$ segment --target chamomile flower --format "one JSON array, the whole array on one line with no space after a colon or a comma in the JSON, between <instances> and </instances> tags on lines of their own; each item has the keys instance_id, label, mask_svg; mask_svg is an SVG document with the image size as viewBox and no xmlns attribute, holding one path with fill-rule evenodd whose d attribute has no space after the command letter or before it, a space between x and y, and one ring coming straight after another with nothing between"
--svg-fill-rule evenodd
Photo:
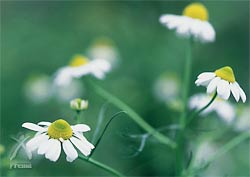
<instances>
[{"instance_id":1,"label":"chamomile flower","mask_svg":"<svg viewBox=\"0 0 250 177\"><path fill-rule=\"evenodd\" d=\"M238 102L240 98L241 98L244 103L246 100L246 96L244 92L237 82L236 81L232 68L228 66L219 69L213 72L205 72L200 74L195 82L196 86L203 86L207 87L207 93L210 94L216 91L219 97L224 98L222 99L228 100L230 96L230 93L232 93L236 101Z\"/></svg>"},{"instance_id":2,"label":"chamomile flower","mask_svg":"<svg viewBox=\"0 0 250 177\"><path fill-rule=\"evenodd\" d=\"M216 98L212 104L200 114L202 115L206 115L212 112L216 112L218 116L222 118L225 122L230 123L234 120L236 114L235 107L229 102L219 98ZM189 100L189 108L192 109L200 109L207 105L212 98L212 97L206 94L200 93L201 94L196 94L192 96Z\"/></svg>"},{"instance_id":3,"label":"chamomile flower","mask_svg":"<svg viewBox=\"0 0 250 177\"><path fill-rule=\"evenodd\" d=\"M96 78L100 79L104 79L106 73L110 71L111 69L111 64L107 61L103 59L98 59L90 60L84 56L80 55L75 55L71 61L70 60L69 66L66 66L59 69L56 74L55 80L55 84L61 86L70 84L73 78L79 78L85 75L91 74L95 76Z\"/></svg>"},{"instance_id":4,"label":"chamomile flower","mask_svg":"<svg viewBox=\"0 0 250 177\"><path fill-rule=\"evenodd\" d=\"M209 16L206 7L200 3L192 3L186 7L183 11L183 15L179 15L167 14L161 16L160 18L160 22L168 28L171 29L175 29L177 34L181 36L188 37L193 37L193 38L201 41L202 42L213 42L215 39L215 31L213 27L208 21Z\"/></svg>"},{"instance_id":5,"label":"chamomile flower","mask_svg":"<svg viewBox=\"0 0 250 177\"><path fill-rule=\"evenodd\" d=\"M108 61L112 66L116 66L118 64L119 60L119 54L117 49L114 44L114 42L110 39L106 37L100 37L102 38L97 38L90 47L89 47L87 51L87 55L91 58L100 58Z\"/></svg>"},{"instance_id":6,"label":"chamomile flower","mask_svg":"<svg viewBox=\"0 0 250 177\"><path fill-rule=\"evenodd\" d=\"M66 155L66 161L70 162L74 161L78 156L76 149L77 148L80 152L86 156L90 155L91 151L94 147L83 135L82 133L90 130L90 126L83 124L71 125L70 127L69 123L62 119L58 119L52 123L48 122L39 122L38 124L30 123L26 123L22 124L22 127L32 130L37 132L34 137L27 142L26 145L27 150L32 151L30 152L37 150L37 153L41 155L45 155L45 159L46 158L52 161L57 161L61 153L61 149L62 147Z\"/></svg>"}]
</instances>

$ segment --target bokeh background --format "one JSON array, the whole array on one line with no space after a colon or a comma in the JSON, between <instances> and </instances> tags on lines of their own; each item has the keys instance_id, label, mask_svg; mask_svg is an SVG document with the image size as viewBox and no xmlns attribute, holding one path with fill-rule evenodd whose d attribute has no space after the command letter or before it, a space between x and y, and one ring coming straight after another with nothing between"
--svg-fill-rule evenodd
<instances>
[{"instance_id":1,"label":"bokeh background","mask_svg":"<svg viewBox=\"0 0 250 177\"><path fill-rule=\"evenodd\" d=\"M40 77L50 80L57 69L67 64L74 54L87 54L89 48L99 39L107 39L116 49L118 62L114 68L103 81L95 81L104 88L121 99L135 110L149 123L154 127L174 124L178 119L179 112L155 97L154 86L157 79L164 73L172 73L182 81L185 58L185 48L187 40L177 37L173 31L168 30L159 23L159 16L164 13L181 14L183 9L191 1L140 1L136 2L94 1L61 1L1 1L1 143L4 150L1 155L1 171L3 176L76 176L109 175L108 173L80 160L70 163L66 162L64 153L55 164L42 157L36 157L32 161L32 169L9 169L9 154L16 142L11 137L16 137L29 132L21 127L23 122L53 121L59 118L63 118L74 124L74 113L69 107L69 100L73 87L65 91L60 95L69 94L66 98L46 96L46 85L39 85L35 88L41 95L36 98L29 89L29 85L33 78ZM209 11L209 20L216 30L216 42L207 44L195 43L193 53L192 77L190 85L191 93L205 92L205 88L195 86L194 82L198 74L205 71L212 71L221 67L229 65L233 68L238 82L249 98L249 1L202 1ZM113 121L92 158L94 158L119 170L128 176L173 176L175 169L174 151L159 143L154 138L149 139L141 152L137 152L140 145L140 138L132 138L131 135L146 133L126 115L122 115ZM249 176L249 156L249 141L242 143L231 151L218 159L198 175L205 176ZM84 122L90 125L93 130L85 135L91 140L96 124L100 110L106 101L101 98L80 79L76 91L77 97L81 97L89 100L89 109L83 114ZM198 147L201 137L208 137L218 130L231 127L212 113L206 118L195 121L193 127L197 129L190 131L190 143L194 149ZM240 133L230 128L226 134L213 141L215 148L221 146ZM104 122L108 121L111 116L120 110L109 104L105 114ZM231 99L237 108L243 106ZM208 129L213 131L199 131L198 129ZM172 133L165 132L169 137ZM248 98L245 106L249 104Z\"/></svg>"}]
</instances>

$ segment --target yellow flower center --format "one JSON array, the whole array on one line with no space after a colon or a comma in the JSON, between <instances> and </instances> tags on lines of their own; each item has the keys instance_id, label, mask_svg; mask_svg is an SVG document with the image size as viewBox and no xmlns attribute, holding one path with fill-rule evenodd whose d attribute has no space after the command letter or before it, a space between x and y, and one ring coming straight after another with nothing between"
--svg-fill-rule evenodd
<instances>
[{"instance_id":1,"label":"yellow flower center","mask_svg":"<svg viewBox=\"0 0 250 177\"><path fill-rule=\"evenodd\" d=\"M184 10L183 11L183 15L186 16L193 18L202 20L203 21L207 21L208 19L208 12L205 6L200 3L191 3L190 5L186 6Z\"/></svg>"},{"instance_id":2,"label":"yellow flower center","mask_svg":"<svg viewBox=\"0 0 250 177\"><path fill-rule=\"evenodd\" d=\"M63 138L64 140L69 139L72 135L73 134L72 129L68 123L67 121L66 123L66 121L62 119L59 119L55 121L48 127L48 134L50 137L51 138L56 139Z\"/></svg>"},{"instance_id":3,"label":"yellow flower center","mask_svg":"<svg viewBox=\"0 0 250 177\"><path fill-rule=\"evenodd\" d=\"M86 56L79 55L75 55L72 59L69 64L69 66L74 67L76 67L84 65L88 63L89 62L88 58L84 57Z\"/></svg>"},{"instance_id":4,"label":"yellow flower center","mask_svg":"<svg viewBox=\"0 0 250 177\"><path fill-rule=\"evenodd\" d=\"M223 67L215 71L216 76L217 76L223 79L232 83L235 82L235 78L232 68L228 66L224 67Z\"/></svg>"}]
</instances>

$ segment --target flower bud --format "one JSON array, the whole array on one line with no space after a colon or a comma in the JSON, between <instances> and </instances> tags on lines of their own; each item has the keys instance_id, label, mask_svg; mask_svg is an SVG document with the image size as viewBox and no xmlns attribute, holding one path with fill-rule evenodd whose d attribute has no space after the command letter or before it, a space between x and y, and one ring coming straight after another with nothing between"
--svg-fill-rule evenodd
<instances>
[{"instance_id":1,"label":"flower bud","mask_svg":"<svg viewBox=\"0 0 250 177\"><path fill-rule=\"evenodd\" d=\"M73 99L70 103L71 110L72 109L77 111L81 111L84 110L88 108L88 101L87 100L83 100L79 98L75 99Z\"/></svg>"}]
</instances>

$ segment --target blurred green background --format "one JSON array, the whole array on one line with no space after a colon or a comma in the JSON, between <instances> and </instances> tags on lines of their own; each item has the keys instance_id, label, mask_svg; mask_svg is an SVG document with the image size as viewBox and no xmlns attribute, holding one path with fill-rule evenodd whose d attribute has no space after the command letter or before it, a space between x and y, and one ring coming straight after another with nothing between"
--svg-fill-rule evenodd
<instances>
[{"instance_id":1,"label":"blurred green background","mask_svg":"<svg viewBox=\"0 0 250 177\"><path fill-rule=\"evenodd\" d=\"M106 79L97 83L132 107L148 122L155 127L176 123L179 114L154 98L153 87L156 79L164 72L175 72L182 80L185 57L185 48L187 40L178 37L159 23L159 16L165 13L176 14L181 14L183 9L190 1L143 1L133 2L97 1L93 2L87 1L62 2L56 1L26 1L1 1L1 143L5 148L5 153L0 157L8 159L8 153L15 143L10 137L29 132L21 127L23 122L53 121L59 118L63 118L73 123L74 112L70 110L68 102L54 99L38 104L34 104L27 99L24 93L24 84L32 74L43 74L52 76L58 68L66 65L74 54L84 53L96 38L105 36L112 39L119 52L120 58L119 65L107 75ZM238 82L249 97L249 1L203 1L209 12L209 20L216 30L216 42L207 44L195 43L192 74L190 86L192 94L199 92L205 92L205 88L196 87L194 82L198 74L205 71L211 71L227 65L232 67ZM136 156L131 156L139 146L139 140L128 138L130 134L145 133L128 116L123 115L113 122L101 142L93 157L94 158L115 168L129 176L173 176L175 170L174 151L158 143L153 138L148 141L143 151ZM72 163L66 162L64 153L56 163L51 162L44 158L38 158L32 161L33 169L9 169L8 160L2 159L1 167L2 175L13 176L76 176L109 175L109 174L85 162L77 160ZM245 142L212 164L202 175L233 176L249 176L249 142ZM84 113L84 120L94 131L99 112L105 101L87 87L80 96L89 100L90 105L88 110ZM204 125L218 129L226 126L213 115ZM227 135L217 141L218 145L222 145L237 134L230 130ZM106 122L118 109L110 105L105 117ZM203 133L197 132L191 136L193 141ZM89 132L86 136L91 140L93 132Z\"/></svg>"}]
</instances>

